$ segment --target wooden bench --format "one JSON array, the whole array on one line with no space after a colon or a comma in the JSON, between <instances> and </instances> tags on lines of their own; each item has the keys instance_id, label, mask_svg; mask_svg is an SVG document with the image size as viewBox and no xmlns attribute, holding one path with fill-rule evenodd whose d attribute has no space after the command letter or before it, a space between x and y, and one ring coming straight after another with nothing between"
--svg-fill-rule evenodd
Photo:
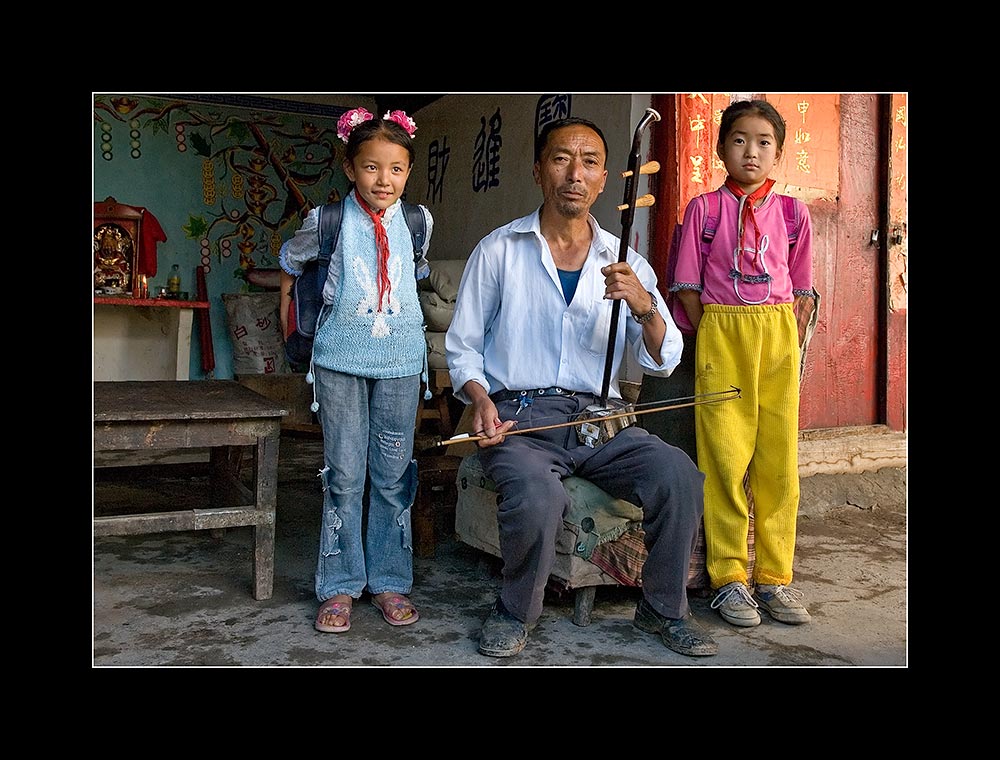
<instances>
[{"instance_id":1,"label":"wooden bench","mask_svg":"<svg viewBox=\"0 0 1000 760\"><path fill-rule=\"evenodd\" d=\"M94 441L95 463L107 452L135 452L134 463L141 463L143 454L174 450L209 449L213 508L94 517L94 536L124 535L251 526L254 530L253 575L253 596L259 600L271 598L273 587L275 523L280 425L285 408L234 381L209 380L205 381L131 381L94 383ZM253 489L245 486L238 475L244 447L253 447Z\"/></svg>"}]
</instances>

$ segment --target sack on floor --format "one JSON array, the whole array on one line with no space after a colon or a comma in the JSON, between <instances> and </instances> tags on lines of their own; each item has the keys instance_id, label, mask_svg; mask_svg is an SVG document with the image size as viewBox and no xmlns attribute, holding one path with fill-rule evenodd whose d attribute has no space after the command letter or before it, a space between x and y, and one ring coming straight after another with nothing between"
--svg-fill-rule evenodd
<instances>
[{"instance_id":1,"label":"sack on floor","mask_svg":"<svg viewBox=\"0 0 1000 760\"><path fill-rule=\"evenodd\" d=\"M279 319L280 293L241 293L237 294L221 294L227 315L228 332L233 348L233 371L235 375L268 374L285 374L291 371L285 356Z\"/></svg>"}]
</instances>

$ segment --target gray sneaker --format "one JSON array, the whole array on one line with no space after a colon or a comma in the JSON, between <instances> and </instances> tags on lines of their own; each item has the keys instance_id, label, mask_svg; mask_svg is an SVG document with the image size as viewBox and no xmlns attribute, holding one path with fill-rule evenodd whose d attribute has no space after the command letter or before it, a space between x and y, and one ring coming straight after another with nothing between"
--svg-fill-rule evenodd
<instances>
[{"instance_id":1,"label":"gray sneaker","mask_svg":"<svg viewBox=\"0 0 1000 760\"><path fill-rule=\"evenodd\" d=\"M776 585L758 584L755 589L754 597L759 605L777 621L787 624L803 624L809 622L811 618L808 612L799 600L803 596L802 592L785 585Z\"/></svg>"},{"instance_id":2,"label":"gray sneaker","mask_svg":"<svg viewBox=\"0 0 1000 760\"><path fill-rule=\"evenodd\" d=\"M752 627L760 624L761 618L757 610L758 604L754 600L746 584L736 581L727 584L720 588L711 604L711 609L717 609L724 620L733 625L741 627Z\"/></svg>"}]
</instances>

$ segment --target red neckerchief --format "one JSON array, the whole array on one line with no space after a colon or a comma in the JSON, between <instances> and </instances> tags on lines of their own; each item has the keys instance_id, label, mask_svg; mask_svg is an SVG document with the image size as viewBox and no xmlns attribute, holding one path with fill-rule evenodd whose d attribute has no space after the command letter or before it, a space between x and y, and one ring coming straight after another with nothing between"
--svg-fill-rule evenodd
<instances>
[{"instance_id":1,"label":"red neckerchief","mask_svg":"<svg viewBox=\"0 0 1000 760\"><path fill-rule=\"evenodd\" d=\"M738 214L738 235L740 258L742 258L748 221L753 226L755 233L754 252L759 248L760 230L755 218L755 205L768 194L775 183L774 179L768 177L759 188L749 195L728 175L724 185L740 200L740 208ZM758 258L756 252L754 258Z\"/></svg>"},{"instance_id":2,"label":"red neckerchief","mask_svg":"<svg viewBox=\"0 0 1000 760\"><path fill-rule=\"evenodd\" d=\"M384 298L388 299L391 289L391 284L387 271L387 267L389 255L389 245L386 231L382 221L385 209L374 212L360 195L356 193L355 197L360 207L366 212L373 222L378 256L377 276L378 292L378 304L377 311L381 311Z\"/></svg>"}]
</instances>

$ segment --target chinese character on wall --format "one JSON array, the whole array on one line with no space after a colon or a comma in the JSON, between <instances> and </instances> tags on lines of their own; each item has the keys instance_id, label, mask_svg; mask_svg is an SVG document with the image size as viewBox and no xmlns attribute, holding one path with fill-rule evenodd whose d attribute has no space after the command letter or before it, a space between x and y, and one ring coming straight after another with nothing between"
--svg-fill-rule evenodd
<instances>
[{"instance_id":1,"label":"chinese character on wall","mask_svg":"<svg viewBox=\"0 0 1000 760\"><path fill-rule=\"evenodd\" d=\"M428 148L428 186L427 195L430 202L435 202L443 200L443 183L450 155L450 149L447 144L447 137L443 137L440 141L436 139L431 142Z\"/></svg>"},{"instance_id":2,"label":"chinese character on wall","mask_svg":"<svg viewBox=\"0 0 1000 760\"><path fill-rule=\"evenodd\" d=\"M501 131L502 120L499 107L489 120L488 125L486 117L481 117L481 128L476 137L473 154L473 171L472 186L474 192L485 192L490 188L499 186L500 163L500 148L502 144Z\"/></svg>"},{"instance_id":3,"label":"chinese character on wall","mask_svg":"<svg viewBox=\"0 0 1000 760\"><path fill-rule=\"evenodd\" d=\"M839 183L839 152L840 148L839 95L827 93L766 95L786 121L786 132L782 156L772 173L776 181L775 191L796 196L804 200L836 196Z\"/></svg>"},{"instance_id":4,"label":"chinese character on wall","mask_svg":"<svg viewBox=\"0 0 1000 760\"><path fill-rule=\"evenodd\" d=\"M550 94L540 96L536 106L535 131L534 135L536 140L544 126L550 122L569 117L571 113L571 94Z\"/></svg>"}]
</instances>

